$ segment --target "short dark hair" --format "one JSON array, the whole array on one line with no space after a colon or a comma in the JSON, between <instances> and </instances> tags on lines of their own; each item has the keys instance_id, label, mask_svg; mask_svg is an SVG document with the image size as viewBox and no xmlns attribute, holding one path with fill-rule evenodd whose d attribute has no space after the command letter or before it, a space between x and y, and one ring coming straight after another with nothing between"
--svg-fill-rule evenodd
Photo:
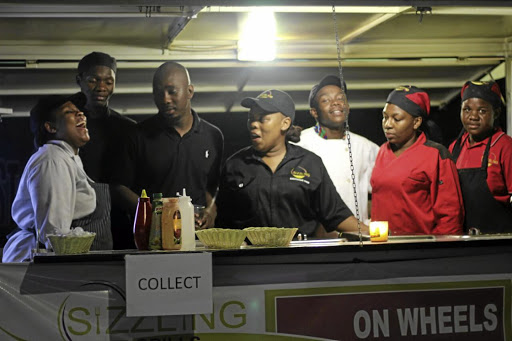
<instances>
[{"instance_id":1,"label":"short dark hair","mask_svg":"<svg viewBox=\"0 0 512 341\"><path fill-rule=\"evenodd\" d=\"M300 136L303 129L299 126L291 125L290 126L286 133L286 140L292 142L296 143L300 141Z\"/></svg>"},{"instance_id":2,"label":"short dark hair","mask_svg":"<svg viewBox=\"0 0 512 341\"><path fill-rule=\"evenodd\" d=\"M78 74L82 74L88 71L91 67L96 66L105 66L110 68L115 74L117 71L117 62L115 58L105 53L101 52L92 52L81 59L78 65Z\"/></svg>"}]
</instances>

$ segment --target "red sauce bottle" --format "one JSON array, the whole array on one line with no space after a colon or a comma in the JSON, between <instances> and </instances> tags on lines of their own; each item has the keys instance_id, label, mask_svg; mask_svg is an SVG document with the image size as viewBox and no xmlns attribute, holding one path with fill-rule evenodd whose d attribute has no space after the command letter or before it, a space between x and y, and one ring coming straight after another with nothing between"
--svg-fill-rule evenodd
<instances>
[{"instance_id":1,"label":"red sauce bottle","mask_svg":"<svg viewBox=\"0 0 512 341\"><path fill-rule=\"evenodd\" d=\"M149 242L149 237L151 225L152 207L150 201L150 199L143 188L141 196L138 201L135 218L133 230L134 236L134 240L138 250L148 250Z\"/></svg>"}]
</instances>

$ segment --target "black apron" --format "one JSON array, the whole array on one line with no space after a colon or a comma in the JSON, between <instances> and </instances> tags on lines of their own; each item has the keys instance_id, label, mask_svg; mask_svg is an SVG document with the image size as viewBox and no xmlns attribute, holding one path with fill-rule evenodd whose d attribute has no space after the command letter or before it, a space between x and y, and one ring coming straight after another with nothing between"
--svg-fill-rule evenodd
<instances>
[{"instance_id":1,"label":"black apron","mask_svg":"<svg viewBox=\"0 0 512 341\"><path fill-rule=\"evenodd\" d=\"M89 183L96 192L96 210L87 216L72 221L71 227L81 227L86 231L95 232L96 236L91 246L91 250L112 250L113 246L111 227L111 218L110 214L111 206L111 201L109 188L108 184L102 183Z\"/></svg>"},{"instance_id":2,"label":"black apron","mask_svg":"<svg viewBox=\"0 0 512 341\"><path fill-rule=\"evenodd\" d=\"M512 233L512 209L507 207L496 200L490 191L487 182L487 177L488 157L492 139L491 135L486 146L485 151L483 155L481 167L477 168L458 169L458 173L464 202L465 214L464 232L467 233L470 227L474 227L479 229L481 233ZM457 160L460 154L462 146L462 133L458 138L456 142L452 153L455 161Z\"/></svg>"}]
</instances>

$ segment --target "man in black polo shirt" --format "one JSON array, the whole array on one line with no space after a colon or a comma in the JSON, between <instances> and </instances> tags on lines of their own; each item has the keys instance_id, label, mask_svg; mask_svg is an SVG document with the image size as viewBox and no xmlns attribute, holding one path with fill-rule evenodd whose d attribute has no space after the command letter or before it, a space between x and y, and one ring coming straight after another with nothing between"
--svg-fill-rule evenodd
<instances>
[{"instance_id":1,"label":"man in black polo shirt","mask_svg":"<svg viewBox=\"0 0 512 341\"><path fill-rule=\"evenodd\" d=\"M137 133L124 152L117 168L116 181L120 185L117 192L124 198L127 208L134 212L142 189L145 189L149 196L160 191L164 197L174 197L185 188L193 203L206 206L203 228L213 227L216 214L216 206L214 200L218 185L223 148L223 135L218 128L200 118L191 107L191 100L194 94L194 87L191 83L187 69L177 62L166 62L157 69L153 79L153 97L158 110L157 114L139 123Z\"/></svg>"}]
</instances>

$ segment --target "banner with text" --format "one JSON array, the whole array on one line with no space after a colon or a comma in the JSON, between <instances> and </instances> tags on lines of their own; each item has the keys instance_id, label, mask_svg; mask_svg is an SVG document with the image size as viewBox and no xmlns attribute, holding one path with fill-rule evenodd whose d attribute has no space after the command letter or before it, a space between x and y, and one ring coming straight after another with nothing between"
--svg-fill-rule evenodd
<instances>
[{"instance_id":1,"label":"banner with text","mask_svg":"<svg viewBox=\"0 0 512 341\"><path fill-rule=\"evenodd\" d=\"M246 285L213 288L213 312L205 314L165 316L132 317L126 316L126 295L124 267L117 264L84 264L79 265L65 264L46 266L36 265L30 268L26 265L0 265L0 301L5 309L0 309L0 340L135 340L139 341L240 340L431 340L469 341L476 340L511 340L511 274L484 275L458 277L398 278L375 281L323 282Z\"/></svg>"}]
</instances>

